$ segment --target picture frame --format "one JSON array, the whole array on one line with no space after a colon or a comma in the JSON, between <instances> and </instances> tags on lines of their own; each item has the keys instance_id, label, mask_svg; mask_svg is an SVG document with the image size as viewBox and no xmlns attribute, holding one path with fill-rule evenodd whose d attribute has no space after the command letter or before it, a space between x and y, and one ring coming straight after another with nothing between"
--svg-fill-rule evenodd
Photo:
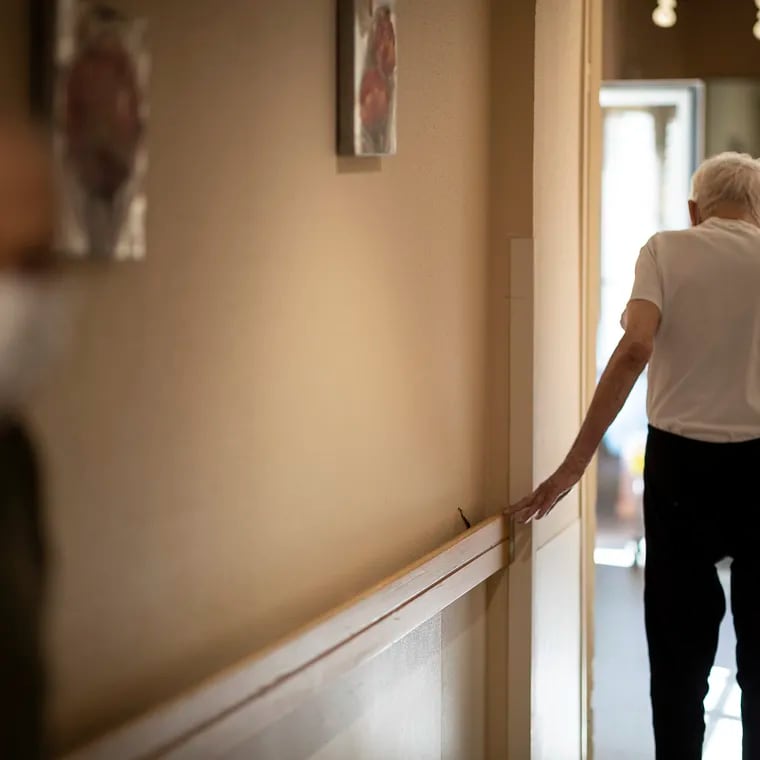
<instances>
[{"instance_id":1,"label":"picture frame","mask_svg":"<svg viewBox=\"0 0 760 760\"><path fill-rule=\"evenodd\" d=\"M366 157L391 156L397 153L397 80L398 76L396 0L338 0L338 31L339 43L338 66L338 153L344 156Z\"/></svg>"},{"instance_id":2,"label":"picture frame","mask_svg":"<svg viewBox=\"0 0 760 760\"><path fill-rule=\"evenodd\" d=\"M30 0L30 42L30 97L33 114L49 128L53 151L58 207L55 230L55 250L66 257L117 261L143 259L146 254L146 181L148 161L147 130L149 117L148 92L150 68L145 21L128 16L115 5L104 0Z\"/></svg>"}]
</instances>

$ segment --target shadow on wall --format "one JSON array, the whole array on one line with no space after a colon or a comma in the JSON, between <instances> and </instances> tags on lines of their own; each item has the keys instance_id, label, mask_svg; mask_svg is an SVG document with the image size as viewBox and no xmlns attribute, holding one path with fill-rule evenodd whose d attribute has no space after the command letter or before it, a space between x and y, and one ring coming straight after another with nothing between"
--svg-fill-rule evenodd
<instances>
[{"instance_id":1,"label":"shadow on wall","mask_svg":"<svg viewBox=\"0 0 760 760\"><path fill-rule=\"evenodd\" d=\"M383 160L375 157L358 158L354 157L338 157L336 161L337 174L351 174L380 173L383 169Z\"/></svg>"}]
</instances>

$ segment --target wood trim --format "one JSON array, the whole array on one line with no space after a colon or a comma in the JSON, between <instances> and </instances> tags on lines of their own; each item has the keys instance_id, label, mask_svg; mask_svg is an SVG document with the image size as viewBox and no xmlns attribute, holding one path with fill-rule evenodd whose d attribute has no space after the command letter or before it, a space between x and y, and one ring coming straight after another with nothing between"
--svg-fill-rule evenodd
<instances>
[{"instance_id":1,"label":"wood trim","mask_svg":"<svg viewBox=\"0 0 760 760\"><path fill-rule=\"evenodd\" d=\"M581 280L581 391L582 415L589 406L596 386L596 332L599 319L602 152L602 125L599 98L602 77L603 27L603 0L584 0L584 99L582 159ZM581 547L582 649L581 654L582 732L581 760L594 760L592 695L593 689L595 572L593 555L596 535L597 462L595 458L581 486L580 494L582 541Z\"/></svg>"},{"instance_id":2,"label":"wood trim","mask_svg":"<svg viewBox=\"0 0 760 760\"><path fill-rule=\"evenodd\" d=\"M508 565L507 520L500 515L483 522L354 599L191 692L69 755L66 760L144 760L157 757L190 758L219 756L282 717L339 675L349 672L402 639L407 634Z\"/></svg>"}]
</instances>

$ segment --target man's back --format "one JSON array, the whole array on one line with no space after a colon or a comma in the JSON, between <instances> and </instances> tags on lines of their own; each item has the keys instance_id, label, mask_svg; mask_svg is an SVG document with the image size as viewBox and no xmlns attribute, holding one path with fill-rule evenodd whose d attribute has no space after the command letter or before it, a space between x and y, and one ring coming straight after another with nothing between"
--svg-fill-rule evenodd
<instances>
[{"instance_id":1,"label":"man's back","mask_svg":"<svg viewBox=\"0 0 760 760\"><path fill-rule=\"evenodd\" d=\"M760 438L760 228L745 221L712 217L698 226L682 231L660 233L652 238L641 252L633 297L653 301L660 307L662 318L648 372L649 395L648 408L650 423L657 428L697 440L725 442Z\"/></svg>"}]
</instances>

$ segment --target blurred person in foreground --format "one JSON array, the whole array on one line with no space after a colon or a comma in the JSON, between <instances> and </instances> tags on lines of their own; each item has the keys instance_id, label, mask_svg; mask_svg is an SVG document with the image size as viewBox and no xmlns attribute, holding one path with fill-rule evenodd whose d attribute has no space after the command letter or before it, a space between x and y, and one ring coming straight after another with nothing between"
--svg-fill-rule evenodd
<instances>
[{"instance_id":1,"label":"blurred person in foreground","mask_svg":"<svg viewBox=\"0 0 760 760\"><path fill-rule=\"evenodd\" d=\"M42 512L42 491L35 446L22 419L22 408L44 370L59 336L57 278L51 252L53 201L50 164L41 139L25 124L0 116L0 758L19 760L45 757L45 674L43 650L43 623L46 557Z\"/></svg>"},{"instance_id":2,"label":"blurred person in foreground","mask_svg":"<svg viewBox=\"0 0 760 760\"><path fill-rule=\"evenodd\" d=\"M726 602L715 564L731 557L731 598L737 641L738 682L742 689L743 760L760 760L760 502L757 473L760 468L760 163L748 156L729 152L707 160L694 174L690 214L693 225L689 230L661 232L647 242L638 259L632 295L622 320L625 333L603 373L577 439L560 468L531 495L507 510L523 522L542 518L580 481L605 433L648 363L648 433L644 474L644 510L646 539L645 614L651 674L651 696L657 760L696 760L701 757L705 731L704 704Z\"/></svg>"}]
</instances>

